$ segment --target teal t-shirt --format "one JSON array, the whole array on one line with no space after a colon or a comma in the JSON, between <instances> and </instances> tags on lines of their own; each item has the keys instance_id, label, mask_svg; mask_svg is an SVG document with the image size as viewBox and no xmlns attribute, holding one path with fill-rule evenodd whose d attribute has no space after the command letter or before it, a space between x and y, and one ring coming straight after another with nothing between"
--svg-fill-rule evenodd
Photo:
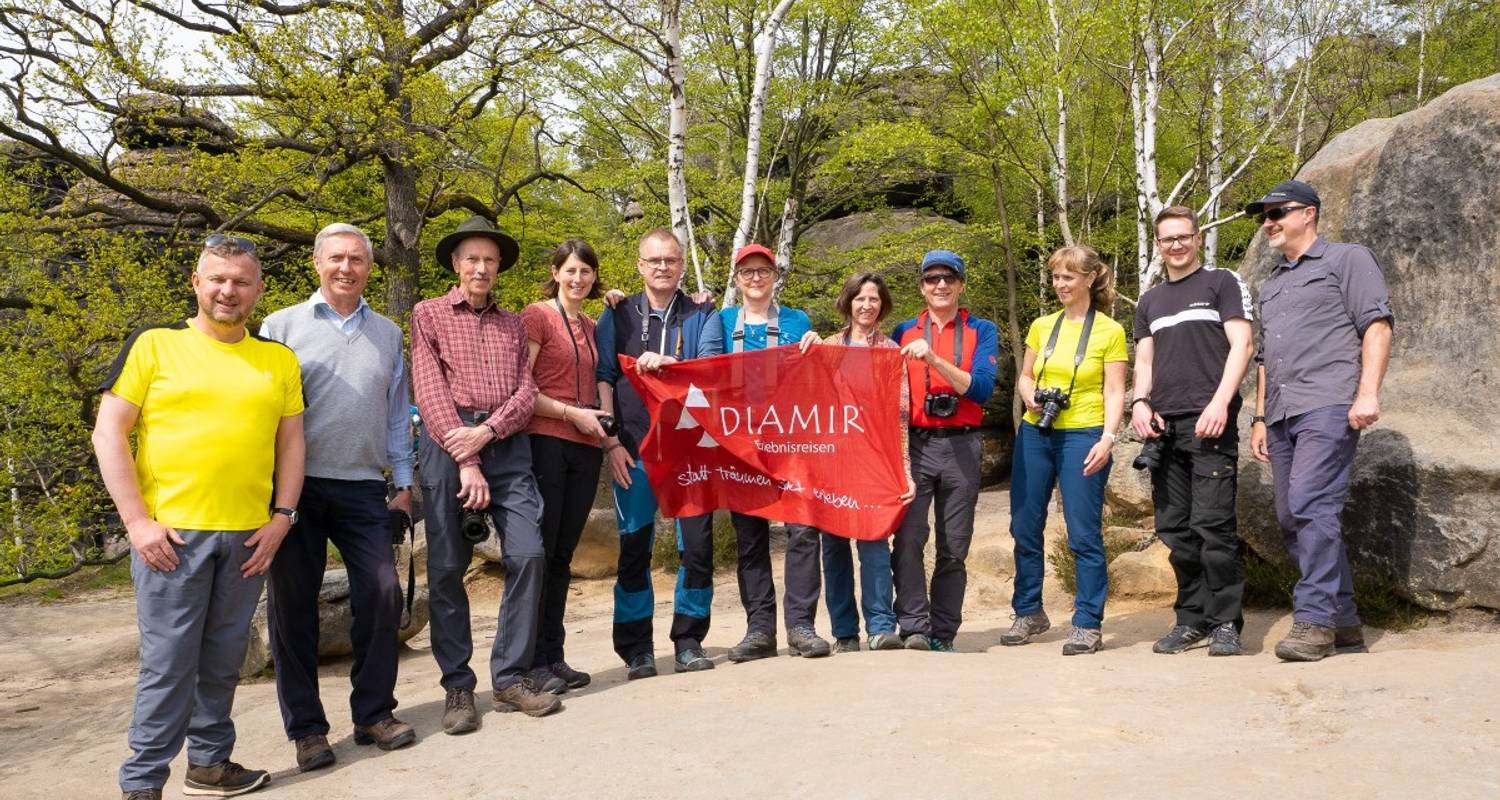
<instances>
[{"instance_id":1,"label":"teal t-shirt","mask_svg":"<svg viewBox=\"0 0 1500 800\"><path fill-rule=\"evenodd\" d=\"M811 328L810 318L803 311L791 308L781 307L779 311L778 322L779 331L778 340L774 346L778 346L798 343ZM765 323L751 324L747 323L744 327L743 352L767 348L767 327ZM733 336L741 307L734 306L720 310L724 333L724 344L725 352L734 352Z\"/></svg>"}]
</instances>

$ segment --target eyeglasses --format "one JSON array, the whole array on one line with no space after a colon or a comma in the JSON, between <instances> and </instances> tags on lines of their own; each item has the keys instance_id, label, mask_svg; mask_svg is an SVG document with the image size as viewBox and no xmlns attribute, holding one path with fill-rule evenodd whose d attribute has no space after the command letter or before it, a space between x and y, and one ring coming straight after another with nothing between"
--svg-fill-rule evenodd
<instances>
[{"instance_id":1,"label":"eyeglasses","mask_svg":"<svg viewBox=\"0 0 1500 800\"><path fill-rule=\"evenodd\" d=\"M1299 205L1297 206L1282 206L1268 209L1264 209L1261 213L1257 215L1257 219L1262 223L1268 220L1276 222L1281 220L1293 212L1313 207L1314 206Z\"/></svg>"},{"instance_id":2,"label":"eyeglasses","mask_svg":"<svg viewBox=\"0 0 1500 800\"><path fill-rule=\"evenodd\" d=\"M744 269L737 270L736 274L750 280L763 280L772 278L778 275L777 270L761 267L756 268Z\"/></svg>"},{"instance_id":3,"label":"eyeglasses","mask_svg":"<svg viewBox=\"0 0 1500 800\"><path fill-rule=\"evenodd\" d=\"M962 281L957 274L951 273L940 273L938 274L927 274L922 277L923 282L930 286L936 286L941 283L945 283L949 285L955 285Z\"/></svg>"},{"instance_id":4,"label":"eyeglasses","mask_svg":"<svg viewBox=\"0 0 1500 800\"><path fill-rule=\"evenodd\" d=\"M1163 247L1171 247L1189 244L1196 239L1198 234L1191 234L1168 237L1157 237L1155 240L1157 244Z\"/></svg>"},{"instance_id":5,"label":"eyeglasses","mask_svg":"<svg viewBox=\"0 0 1500 800\"><path fill-rule=\"evenodd\" d=\"M256 253L256 244L247 238L219 233L215 233L208 236L204 242L204 249L213 249L231 247L247 253Z\"/></svg>"},{"instance_id":6,"label":"eyeglasses","mask_svg":"<svg viewBox=\"0 0 1500 800\"><path fill-rule=\"evenodd\" d=\"M680 257L660 257L656 258L641 258L639 262L654 269L675 269L683 264L683 259Z\"/></svg>"}]
</instances>

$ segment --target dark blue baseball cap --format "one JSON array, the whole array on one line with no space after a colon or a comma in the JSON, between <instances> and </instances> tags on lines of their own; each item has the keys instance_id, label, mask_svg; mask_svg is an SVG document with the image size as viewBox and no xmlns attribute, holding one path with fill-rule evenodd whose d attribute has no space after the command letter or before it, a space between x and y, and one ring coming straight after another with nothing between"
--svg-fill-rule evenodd
<instances>
[{"instance_id":1,"label":"dark blue baseball cap","mask_svg":"<svg viewBox=\"0 0 1500 800\"><path fill-rule=\"evenodd\" d=\"M921 265L921 272L925 273L928 269L941 266L951 268L961 280L965 277L965 263L961 256L951 250L931 250L924 255Z\"/></svg>"},{"instance_id":2,"label":"dark blue baseball cap","mask_svg":"<svg viewBox=\"0 0 1500 800\"><path fill-rule=\"evenodd\" d=\"M1261 214L1266 206L1286 202L1295 202L1306 206L1321 207L1321 200L1315 188L1305 182L1294 180L1289 180L1276 185L1262 198L1245 206L1245 214L1252 216Z\"/></svg>"}]
</instances>

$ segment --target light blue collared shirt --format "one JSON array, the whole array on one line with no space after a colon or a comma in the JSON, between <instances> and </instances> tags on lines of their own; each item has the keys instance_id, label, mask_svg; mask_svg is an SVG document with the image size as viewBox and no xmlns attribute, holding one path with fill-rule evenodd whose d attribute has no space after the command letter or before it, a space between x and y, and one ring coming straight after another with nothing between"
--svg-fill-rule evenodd
<instances>
[{"instance_id":1,"label":"light blue collared shirt","mask_svg":"<svg viewBox=\"0 0 1500 800\"><path fill-rule=\"evenodd\" d=\"M397 487L411 487L414 479L414 455L412 444L410 404L405 377L404 358L397 358L387 393L388 416L387 420L386 447L391 467L393 484ZM326 321L345 336L352 337L358 333L370 308L362 296L358 308L348 317L340 315L322 295L320 290L314 290L308 302L312 305L314 317Z\"/></svg>"}]
</instances>

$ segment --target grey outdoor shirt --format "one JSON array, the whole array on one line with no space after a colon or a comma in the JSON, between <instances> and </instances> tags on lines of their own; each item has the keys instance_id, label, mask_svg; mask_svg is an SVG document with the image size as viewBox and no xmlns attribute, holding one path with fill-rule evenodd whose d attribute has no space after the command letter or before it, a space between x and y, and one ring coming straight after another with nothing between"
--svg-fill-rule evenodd
<instances>
[{"instance_id":1,"label":"grey outdoor shirt","mask_svg":"<svg viewBox=\"0 0 1500 800\"><path fill-rule=\"evenodd\" d=\"M1394 324L1383 274L1372 253L1363 245L1328 242L1320 236L1296 264L1282 257L1259 290L1260 339L1256 357L1266 369L1266 417L1269 424L1327 406L1353 404L1360 376L1362 336L1369 325L1383 318Z\"/></svg>"}]
</instances>

